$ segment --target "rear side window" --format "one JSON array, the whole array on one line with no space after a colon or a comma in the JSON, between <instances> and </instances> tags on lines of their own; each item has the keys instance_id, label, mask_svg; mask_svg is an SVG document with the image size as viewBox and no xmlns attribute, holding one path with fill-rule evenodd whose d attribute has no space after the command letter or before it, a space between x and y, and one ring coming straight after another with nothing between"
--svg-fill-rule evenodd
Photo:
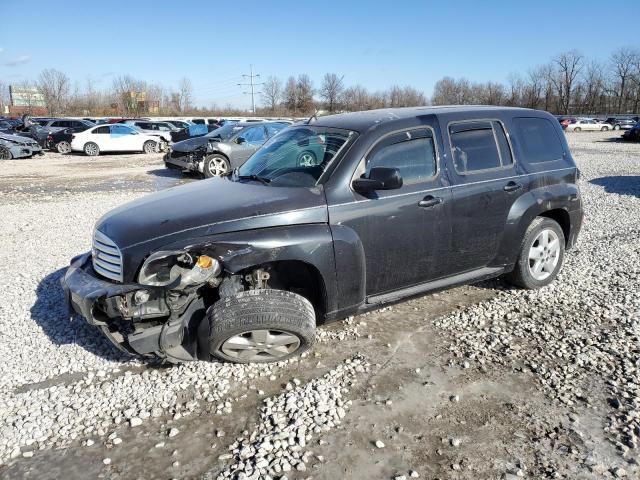
<instances>
[{"instance_id":1,"label":"rear side window","mask_svg":"<svg viewBox=\"0 0 640 480\"><path fill-rule=\"evenodd\" d=\"M462 174L470 173L512 165L513 160L510 148L503 128L500 122L492 120L482 120L456 123L449 126L449 132L454 162L457 171Z\"/></svg>"},{"instance_id":2,"label":"rear side window","mask_svg":"<svg viewBox=\"0 0 640 480\"><path fill-rule=\"evenodd\" d=\"M417 129L393 135L381 141L371 152L367 157L364 176L368 176L372 168L377 167L398 168L404 184L418 183L436 175L436 154L432 135L429 129Z\"/></svg>"},{"instance_id":3,"label":"rear side window","mask_svg":"<svg viewBox=\"0 0 640 480\"><path fill-rule=\"evenodd\" d=\"M104 127L99 127L93 130L92 133L95 134L108 134L110 133L110 129L109 126L102 126Z\"/></svg>"},{"instance_id":4,"label":"rear side window","mask_svg":"<svg viewBox=\"0 0 640 480\"><path fill-rule=\"evenodd\" d=\"M542 118L526 117L516 117L514 122L525 160L529 163L538 163L556 160L563 158L563 148L557 133L553 124L546 119Z\"/></svg>"}]
</instances>

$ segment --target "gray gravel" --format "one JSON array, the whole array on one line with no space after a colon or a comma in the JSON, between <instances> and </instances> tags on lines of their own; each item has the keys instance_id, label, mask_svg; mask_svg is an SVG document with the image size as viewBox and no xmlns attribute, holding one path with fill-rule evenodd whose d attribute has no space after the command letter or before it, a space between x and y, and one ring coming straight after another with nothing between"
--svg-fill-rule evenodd
<instances>
[{"instance_id":1,"label":"gray gravel","mask_svg":"<svg viewBox=\"0 0 640 480\"><path fill-rule=\"evenodd\" d=\"M610 413L603 428L620 453L635 463L640 439L640 209L640 179L639 175L640 146L612 143L601 148L599 158L582 160L579 166L582 173L581 188L586 211L586 219L577 248L569 251L560 275L552 285L535 292L506 288L493 299L435 321L435 325L452 335L450 349L456 364L463 369L465 361L483 371L488 371L493 363L532 373L549 396L572 411L608 401ZM575 155L581 155L580 137L569 137Z\"/></svg>"}]
</instances>

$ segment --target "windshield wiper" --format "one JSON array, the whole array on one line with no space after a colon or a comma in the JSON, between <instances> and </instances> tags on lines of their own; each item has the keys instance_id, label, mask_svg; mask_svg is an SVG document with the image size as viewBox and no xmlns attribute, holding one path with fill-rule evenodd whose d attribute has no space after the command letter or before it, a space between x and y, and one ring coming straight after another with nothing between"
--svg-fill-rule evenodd
<instances>
[{"instance_id":1,"label":"windshield wiper","mask_svg":"<svg viewBox=\"0 0 640 480\"><path fill-rule=\"evenodd\" d=\"M258 181L265 185L267 185L270 183L271 179L263 177L253 174L249 175L238 175L237 178L243 180L249 180Z\"/></svg>"}]
</instances>

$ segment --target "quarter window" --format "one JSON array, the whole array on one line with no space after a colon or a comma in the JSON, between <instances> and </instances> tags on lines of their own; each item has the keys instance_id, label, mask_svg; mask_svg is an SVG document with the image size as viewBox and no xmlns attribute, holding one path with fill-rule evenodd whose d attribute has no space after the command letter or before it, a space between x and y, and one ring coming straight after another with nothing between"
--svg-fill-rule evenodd
<instances>
[{"instance_id":1,"label":"quarter window","mask_svg":"<svg viewBox=\"0 0 640 480\"><path fill-rule=\"evenodd\" d=\"M514 122L522 148L522 152L526 161L530 163L537 163L561 159L563 156L563 148L559 137L553 124L544 118L526 117L514 118Z\"/></svg>"},{"instance_id":2,"label":"quarter window","mask_svg":"<svg viewBox=\"0 0 640 480\"><path fill-rule=\"evenodd\" d=\"M505 132L500 122L491 120L476 121L451 124L449 128L454 163L457 171L462 174L470 173L512 165L513 160Z\"/></svg>"},{"instance_id":3,"label":"quarter window","mask_svg":"<svg viewBox=\"0 0 640 480\"><path fill-rule=\"evenodd\" d=\"M434 176L436 172L436 157L433 137L429 129L417 129L392 135L381 141L371 152L366 159L365 172L365 178L369 175L372 168L377 167L398 168L404 184L418 183Z\"/></svg>"},{"instance_id":4,"label":"quarter window","mask_svg":"<svg viewBox=\"0 0 640 480\"><path fill-rule=\"evenodd\" d=\"M97 128L92 131L93 134L108 134L110 133L110 129L109 126L103 126Z\"/></svg>"}]
</instances>

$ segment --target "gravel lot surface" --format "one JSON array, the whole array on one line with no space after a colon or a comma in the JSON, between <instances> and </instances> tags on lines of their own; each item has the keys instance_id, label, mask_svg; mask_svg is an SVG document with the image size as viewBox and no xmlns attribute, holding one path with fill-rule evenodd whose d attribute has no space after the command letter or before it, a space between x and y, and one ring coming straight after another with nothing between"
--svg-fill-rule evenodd
<instances>
[{"instance_id":1,"label":"gravel lot surface","mask_svg":"<svg viewBox=\"0 0 640 480\"><path fill-rule=\"evenodd\" d=\"M86 157L51 154L41 158L4 162L0 185L0 342L3 367L0 379L0 478L368 478L639 478L640 406L640 217L640 144L621 144L611 132L567 134L581 173L586 219L578 246L567 254L565 267L554 285L533 293L512 289L497 281L431 295L319 329L315 350L301 358L274 365L243 366L200 362L163 369L122 355L80 318L67 319L59 281L71 257L89 249L92 224L109 209L149 192L189 181L164 170L159 155L113 155L91 160Z\"/></svg>"}]
</instances>

